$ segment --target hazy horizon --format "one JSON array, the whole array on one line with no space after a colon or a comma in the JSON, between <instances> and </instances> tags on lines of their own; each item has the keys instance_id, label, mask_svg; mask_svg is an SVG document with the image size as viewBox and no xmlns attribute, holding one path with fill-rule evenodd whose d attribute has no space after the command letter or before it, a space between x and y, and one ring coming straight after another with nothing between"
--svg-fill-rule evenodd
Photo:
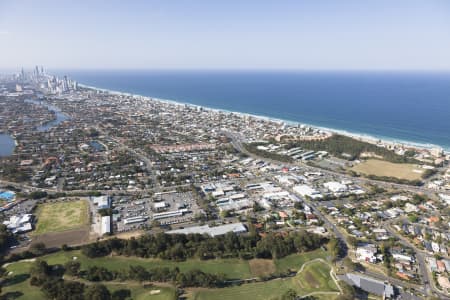
<instances>
[{"instance_id":1,"label":"hazy horizon","mask_svg":"<svg viewBox=\"0 0 450 300\"><path fill-rule=\"evenodd\" d=\"M201 0L193 2L177 1L79 1L75 2L47 0L35 2L29 0L19 1L4 0L0 2L0 39L5 43L0 58L0 69L30 68L36 65L42 65L49 69L138 70L158 69L175 70L329 70L350 71L354 70L407 71L450 71L450 2L441 0L383 0L370 2L353 0L333 1L324 0L308 1L236 1L216 2Z\"/></svg>"}]
</instances>

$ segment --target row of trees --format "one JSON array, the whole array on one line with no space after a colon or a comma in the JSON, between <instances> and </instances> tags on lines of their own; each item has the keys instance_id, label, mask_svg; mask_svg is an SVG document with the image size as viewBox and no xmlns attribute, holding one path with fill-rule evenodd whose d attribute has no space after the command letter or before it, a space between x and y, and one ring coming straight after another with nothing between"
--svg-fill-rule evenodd
<instances>
[{"instance_id":1,"label":"row of trees","mask_svg":"<svg viewBox=\"0 0 450 300\"><path fill-rule=\"evenodd\" d=\"M94 266L90 267L86 270L81 271L79 262L69 262L64 266L66 274L79 277L94 282L118 280L122 281L129 280L142 282L146 281L161 282L170 282L176 284L181 287L222 287L225 283L225 275L219 274L217 275L208 273L198 270L190 270L182 273L178 268L159 267L148 269L141 266L135 266L131 265L128 269L124 269L117 271L111 271L104 267L100 267Z\"/></svg>"},{"instance_id":2,"label":"row of trees","mask_svg":"<svg viewBox=\"0 0 450 300\"><path fill-rule=\"evenodd\" d=\"M367 179L368 178L372 180L375 180L387 182L390 182L398 184L404 184L418 186L420 186L424 183L420 180L413 180L403 179L395 177L385 176L378 176L371 174L372 175L367 175Z\"/></svg>"},{"instance_id":3,"label":"row of trees","mask_svg":"<svg viewBox=\"0 0 450 300\"><path fill-rule=\"evenodd\" d=\"M193 234L186 235L180 234L166 234L162 233L155 235L144 235L138 238L134 238L127 240L118 239L116 238L83 246L82 249L83 254L91 258L99 257L108 255L113 252L119 255L134 256L149 258L157 258L181 261L190 258L210 259L217 258L232 258L237 257L245 259L258 258L280 258L293 253L309 251L319 248L327 242L327 239L319 235L304 231L300 231L283 235L275 233L270 233L263 238L257 234L243 235L238 235L234 233L230 233L221 236L211 237L207 235Z\"/></svg>"}]
</instances>

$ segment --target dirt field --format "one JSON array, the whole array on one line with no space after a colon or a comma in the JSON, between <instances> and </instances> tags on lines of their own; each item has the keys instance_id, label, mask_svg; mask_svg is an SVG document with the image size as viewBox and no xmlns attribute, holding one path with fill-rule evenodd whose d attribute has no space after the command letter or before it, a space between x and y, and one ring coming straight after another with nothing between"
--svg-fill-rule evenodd
<instances>
[{"instance_id":1,"label":"dirt field","mask_svg":"<svg viewBox=\"0 0 450 300\"><path fill-rule=\"evenodd\" d=\"M273 261L274 260L262 259L253 259L249 261L250 270L252 275L255 276L267 276L275 272L276 271L276 267Z\"/></svg>"},{"instance_id":2,"label":"dirt field","mask_svg":"<svg viewBox=\"0 0 450 300\"><path fill-rule=\"evenodd\" d=\"M308 284L310 286L314 288L319 288L320 286L319 282L317 281L312 273L308 271L306 271L304 275L304 278Z\"/></svg>"},{"instance_id":3,"label":"dirt field","mask_svg":"<svg viewBox=\"0 0 450 300\"><path fill-rule=\"evenodd\" d=\"M110 238L116 237L114 238L125 239L129 239L133 237L137 238L144 234L145 232L142 230L138 230L136 231L124 232L116 234L115 236L114 236Z\"/></svg>"},{"instance_id":4,"label":"dirt field","mask_svg":"<svg viewBox=\"0 0 450 300\"><path fill-rule=\"evenodd\" d=\"M360 163L350 169L358 173L362 173L368 175L382 176L395 177L400 179L413 180L417 180L421 179L421 175L420 171L424 171L418 166L413 164L400 164L374 159L370 159Z\"/></svg>"},{"instance_id":5,"label":"dirt field","mask_svg":"<svg viewBox=\"0 0 450 300\"><path fill-rule=\"evenodd\" d=\"M47 203L39 206L37 212L37 221L36 230L34 231L34 235L38 235L64 231L82 227L88 224L88 203L84 200L75 200L73 201L68 201L52 203Z\"/></svg>"},{"instance_id":6,"label":"dirt field","mask_svg":"<svg viewBox=\"0 0 450 300\"><path fill-rule=\"evenodd\" d=\"M73 230L69 230L61 232L48 233L36 236L34 238L32 243L43 242L47 248L56 247L60 247L64 244L71 246L80 245L89 242L89 226L84 226L84 228L77 229Z\"/></svg>"}]
</instances>

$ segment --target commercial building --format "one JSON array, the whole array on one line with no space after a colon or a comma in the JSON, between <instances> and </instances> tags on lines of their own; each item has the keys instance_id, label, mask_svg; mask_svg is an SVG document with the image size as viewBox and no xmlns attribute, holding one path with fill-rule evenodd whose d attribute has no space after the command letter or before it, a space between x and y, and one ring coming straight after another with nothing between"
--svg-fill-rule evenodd
<instances>
[{"instance_id":1,"label":"commercial building","mask_svg":"<svg viewBox=\"0 0 450 300\"><path fill-rule=\"evenodd\" d=\"M154 220L158 220L167 218L178 217L182 216L190 210L186 209L180 209L180 210L157 213L153 214L153 218Z\"/></svg>"},{"instance_id":2,"label":"commercial building","mask_svg":"<svg viewBox=\"0 0 450 300\"><path fill-rule=\"evenodd\" d=\"M235 223L231 224L227 224L218 226L210 227L209 225L189 227L190 228L179 229L166 232L169 234L207 234L213 237L223 235L229 232L233 232L237 234L243 233L247 232L247 228L241 223Z\"/></svg>"},{"instance_id":3,"label":"commercial building","mask_svg":"<svg viewBox=\"0 0 450 300\"><path fill-rule=\"evenodd\" d=\"M318 191L311 187L307 185L295 185L293 189L295 192L304 197L307 196L314 199L318 198L322 198L322 194Z\"/></svg>"},{"instance_id":4,"label":"commercial building","mask_svg":"<svg viewBox=\"0 0 450 300\"><path fill-rule=\"evenodd\" d=\"M393 286L388 283L357 274L349 273L339 277L341 279L348 283L357 287L369 293L383 297L385 299L389 299L394 298L395 294Z\"/></svg>"},{"instance_id":5,"label":"commercial building","mask_svg":"<svg viewBox=\"0 0 450 300\"><path fill-rule=\"evenodd\" d=\"M137 217L132 217L128 218L123 221L125 225L129 224L140 223L145 222L147 219L147 217L143 217L139 216Z\"/></svg>"},{"instance_id":6,"label":"commercial building","mask_svg":"<svg viewBox=\"0 0 450 300\"><path fill-rule=\"evenodd\" d=\"M349 191L347 185L338 182L332 181L324 183L324 187L334 193L341 193Z\"/></svg>"},{"instance_id":7,"label":"commercial building","mask_svg":"<svg viewBox=\"0 0 450 300\"><path fill-rule=\"evenodd\" d=\"M107 234L111 233L111 217L109 216L103 216L101 219L101 234Z\"/></svg>"},{"instance_id":8,"label":"commercial building","mask_svg":"<svg viewBox=\"0 0 450 300\"><path fill-rule=\"evenodd\" d=\"M158 202L154 203L154 210L158 212L162 211L167 209L167 205L168 206L166 202L162 201L163 202Z\"/></svg>"},{"instance_id":9,"label":"commercial building","mask_svg":"<svg viewBox=\"0 0 450 300\"><path fill-rule=\"evenodd\" d=\"M10 217L10 219L3 222L4 225L13 233L20 233L27 232L32 230L32 226L31 221L32 223L33 215L31 214L25 214L21 216L19 216L15 215Z\"/></svg>"},{"instance_id":10,"label":"commercial building","mask_svg":"<svg viewBox=\"0 0 450 300\"><path fill-rule=\"evenodd\" d=\"M97 210L104 209L110 208L111 204L111 201L109 196L103 195L105 196L93 197L92 196L92 200L95 205L97 205Z\"/></svg>"}]
</instances>

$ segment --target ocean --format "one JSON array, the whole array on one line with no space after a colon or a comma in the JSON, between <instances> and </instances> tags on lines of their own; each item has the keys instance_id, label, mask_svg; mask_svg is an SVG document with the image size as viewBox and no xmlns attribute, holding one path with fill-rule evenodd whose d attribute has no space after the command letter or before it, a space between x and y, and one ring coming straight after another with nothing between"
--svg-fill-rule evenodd
<instances>
[{"instance_id":1,"label":"ocean","mask_svg":"<svg viewBox=\"0 0 450 300\"><path fill-rule=\"evenodd\" d=\"M429 146L438 145L450 151L450 73L414 72L343 72L269 71L94 71L66 70L53 72L60 75L66 74L83 84L100 88L193 104L213 108L252 114L317 126L381 139Z\"/></svg>"}]
</instances>

